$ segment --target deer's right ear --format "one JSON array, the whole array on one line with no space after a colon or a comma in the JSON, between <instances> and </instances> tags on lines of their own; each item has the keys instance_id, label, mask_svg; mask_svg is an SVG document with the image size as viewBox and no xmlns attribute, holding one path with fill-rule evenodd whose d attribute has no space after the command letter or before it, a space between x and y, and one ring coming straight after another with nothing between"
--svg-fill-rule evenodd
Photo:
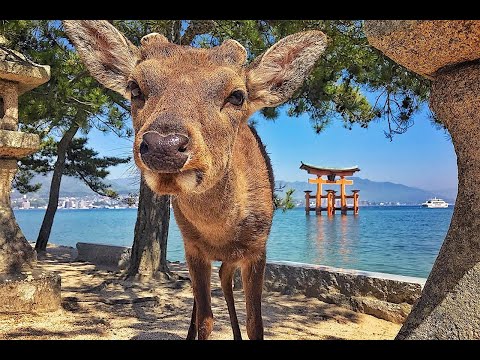
<instances>
[{"instance_id":1,"label":"deer's right ear","mask_svg":"<svg viewBox=\"0 0 480 360\"><path fill-rule=\"evenodd\" d=\"M247 85L249 96L251 112L252 112L264 107L272 107L277 106L285 102L292 97L294 93L301 85L312 69L314 65L327 46L327 37L321 31L315 30L301 32L285 37L275 44L262 55L255 59L249 67L247 71Z\"/></svg>"},{"instance_id":2,"label":"deer's right ear","mask_svg":"<svg viewBox=\"0 0 480 360\"><path fill-rule=\"evenodd\" d=\"M129 100L131 94L127 90L127 81L139 58L139 49L135 46L109 22L104 20L64 20L63 24L66 33L79 53L80 57L93 77L106 87L119 93Z\"/></svg>"}]
</instances>

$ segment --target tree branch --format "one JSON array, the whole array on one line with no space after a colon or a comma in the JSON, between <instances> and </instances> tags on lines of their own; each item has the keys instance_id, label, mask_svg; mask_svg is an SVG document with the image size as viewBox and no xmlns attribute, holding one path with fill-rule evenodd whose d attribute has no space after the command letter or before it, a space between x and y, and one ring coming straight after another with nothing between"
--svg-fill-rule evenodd
<instances>
[{"instance_id":1,"label":"tree branch","mask_svg":"<svg viewBox=\"0 0 480 360\"><path fill-rule=\"evenodd\" d=\"M215 26L215 22L212 20L191 20L181 39L181 45L191 45L194 39L197 35L201 35L206 34L213 30Z\"/></svg>"}]
</instances>

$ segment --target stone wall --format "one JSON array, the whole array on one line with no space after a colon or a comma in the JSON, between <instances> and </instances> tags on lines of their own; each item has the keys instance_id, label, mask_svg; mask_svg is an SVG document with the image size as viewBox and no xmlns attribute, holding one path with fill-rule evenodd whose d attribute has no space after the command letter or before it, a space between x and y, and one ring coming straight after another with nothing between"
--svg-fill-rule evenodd
<instances>
[{"instance_id":1,"label":"stone wall","mask_svg":"<svg viewBox=\"0 0 480 360\"><path fill-rule=\"evenodd\" d=\"M315 297L322 301L334 304L396 323L402 323L410 312L413 304L417 301L420 296L425 279L388 274L334 268L326 266L287 262L281 262L269 261L266 266L264 289L288 295L293 294L303 294L308 297ZM124 269L128 267L130 248L124 247L83 243L77 243L78 256L77 260L91 262L97 265L113 268ZM238 272L234 280L235 288L241 288L241 280Z\"/></svg>"},{"instance_id":2,"label":"stone wall","mask_svg":"<svg viewBox=\"0 0 480 360\"><path fill-rule=\"evenodd\" d=\"M285 261L281 262L269 261L266 266L264 286L265 290L279 292L285 294L301 293L308 297L315 297L322 301L334 304L396 323L402 323L410 312L413 305L420 296L425 279L388 274L336 268L326 266L289 262ZM235 286L240 288L240 277L238 273L235 279Z\"/></svg>"}]
</instances>

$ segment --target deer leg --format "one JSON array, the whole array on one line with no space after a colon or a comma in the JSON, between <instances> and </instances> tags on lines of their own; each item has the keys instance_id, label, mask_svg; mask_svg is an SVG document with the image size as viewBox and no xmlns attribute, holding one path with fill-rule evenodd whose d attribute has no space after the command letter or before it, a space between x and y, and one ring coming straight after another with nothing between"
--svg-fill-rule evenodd
<instances>
[{"instance_id":1,"label":"deer leg","mask_svg":"<svg viewBox=\"0 0 480 360\"><path fill-rule=\"evenodd\" d=\"M263 340L264 332L261 311L261 302L265 264L266 263L265 254L263 254L260 259L250 260L245 261L242 265L242 279L246 302L247 326L247 334L250 340Z\"/></svg>"},{"instance_id":2,"label":"deer leg","mask_svg":"<svg viewBox=\"0 0 480 360\"><path fill-rule=\"evenodd\" d=\"M211 308L211 290L210 286L211 270L211 264L204 259L197 257L187 256L187 261L193 289L194 299L194 309L192 312L192 316L196 314L196 325L199 340L207 340L213 328L213 314ZM190 329L188 334L191 335ZM192 328L192 323L189 327Z\"/></svg>"},{"instance_id":3,"label":"deer leg","mask_svg":"<svg viewBox=\"0 0 480 360\"><path fill-rule=\"evenodd\" d=\"M186 340L195 340L197 333L197 327L196 318L197 314L196 309L196 303L194 298L192 313L191 317L191 321Z\"/></svg>"},{"instance_id":4,"label":"deer leg","mask_svg":"<svg viewBox=\"0 0 480 360\"><path fill-rule=\"evenodd\" d=\"M237 317L234 303L233 288L233 276L236 269L237 268L235 264L227 263L222 263L219 273L222 288L227 305L230 319L231 325L233 332L234 340L242 340L241 334Z\"/></svg>"}]
</instances>

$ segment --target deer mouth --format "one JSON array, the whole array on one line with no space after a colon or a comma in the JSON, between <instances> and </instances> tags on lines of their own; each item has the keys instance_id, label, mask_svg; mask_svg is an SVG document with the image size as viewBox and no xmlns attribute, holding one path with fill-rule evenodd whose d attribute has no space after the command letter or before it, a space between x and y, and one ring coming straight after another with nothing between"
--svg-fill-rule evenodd
<instances>
[{"instance_id":1,"label":"deer mouth","mask_svg":"<svg viewBox=\"0 0 480 360\"><path fill-rule=\"evenodd\" d=\"M161 163L156 159L145 159L141 158L146 167L151 171L160 174L178 174L182 172L181 167L175 166L174 164L168 163Z\"/></svg>"},{"instance_id":2,"label":"deer mouth","mask_svg":"<svg viewBox=\"0 0 480 360\"><path fill-rule=\"evenodd\" d=\"M186 153L178 153L173 156L167 153L162 153L158 152L154 153L146 153L142 154L140 151L140 157L145 166L150 170L154 172L171 174L180 173L185 164L189 160L189 155Z\"/></svg>"},{"instance_id":3,"label":"deer mouth","mask_svg":"<svg viewBox=\"0 0 480 360\"><path fill-rule=\"evenodd\" d=\"M166 194L173 195L197 193L201 187L204 180L204 173L200 170L189 169L182 171L178 171L174 173L170 172L160 172L144 169L142 172L145 179L149 187L156 193L161 195Z\"/></svg>"}]
</instances>

